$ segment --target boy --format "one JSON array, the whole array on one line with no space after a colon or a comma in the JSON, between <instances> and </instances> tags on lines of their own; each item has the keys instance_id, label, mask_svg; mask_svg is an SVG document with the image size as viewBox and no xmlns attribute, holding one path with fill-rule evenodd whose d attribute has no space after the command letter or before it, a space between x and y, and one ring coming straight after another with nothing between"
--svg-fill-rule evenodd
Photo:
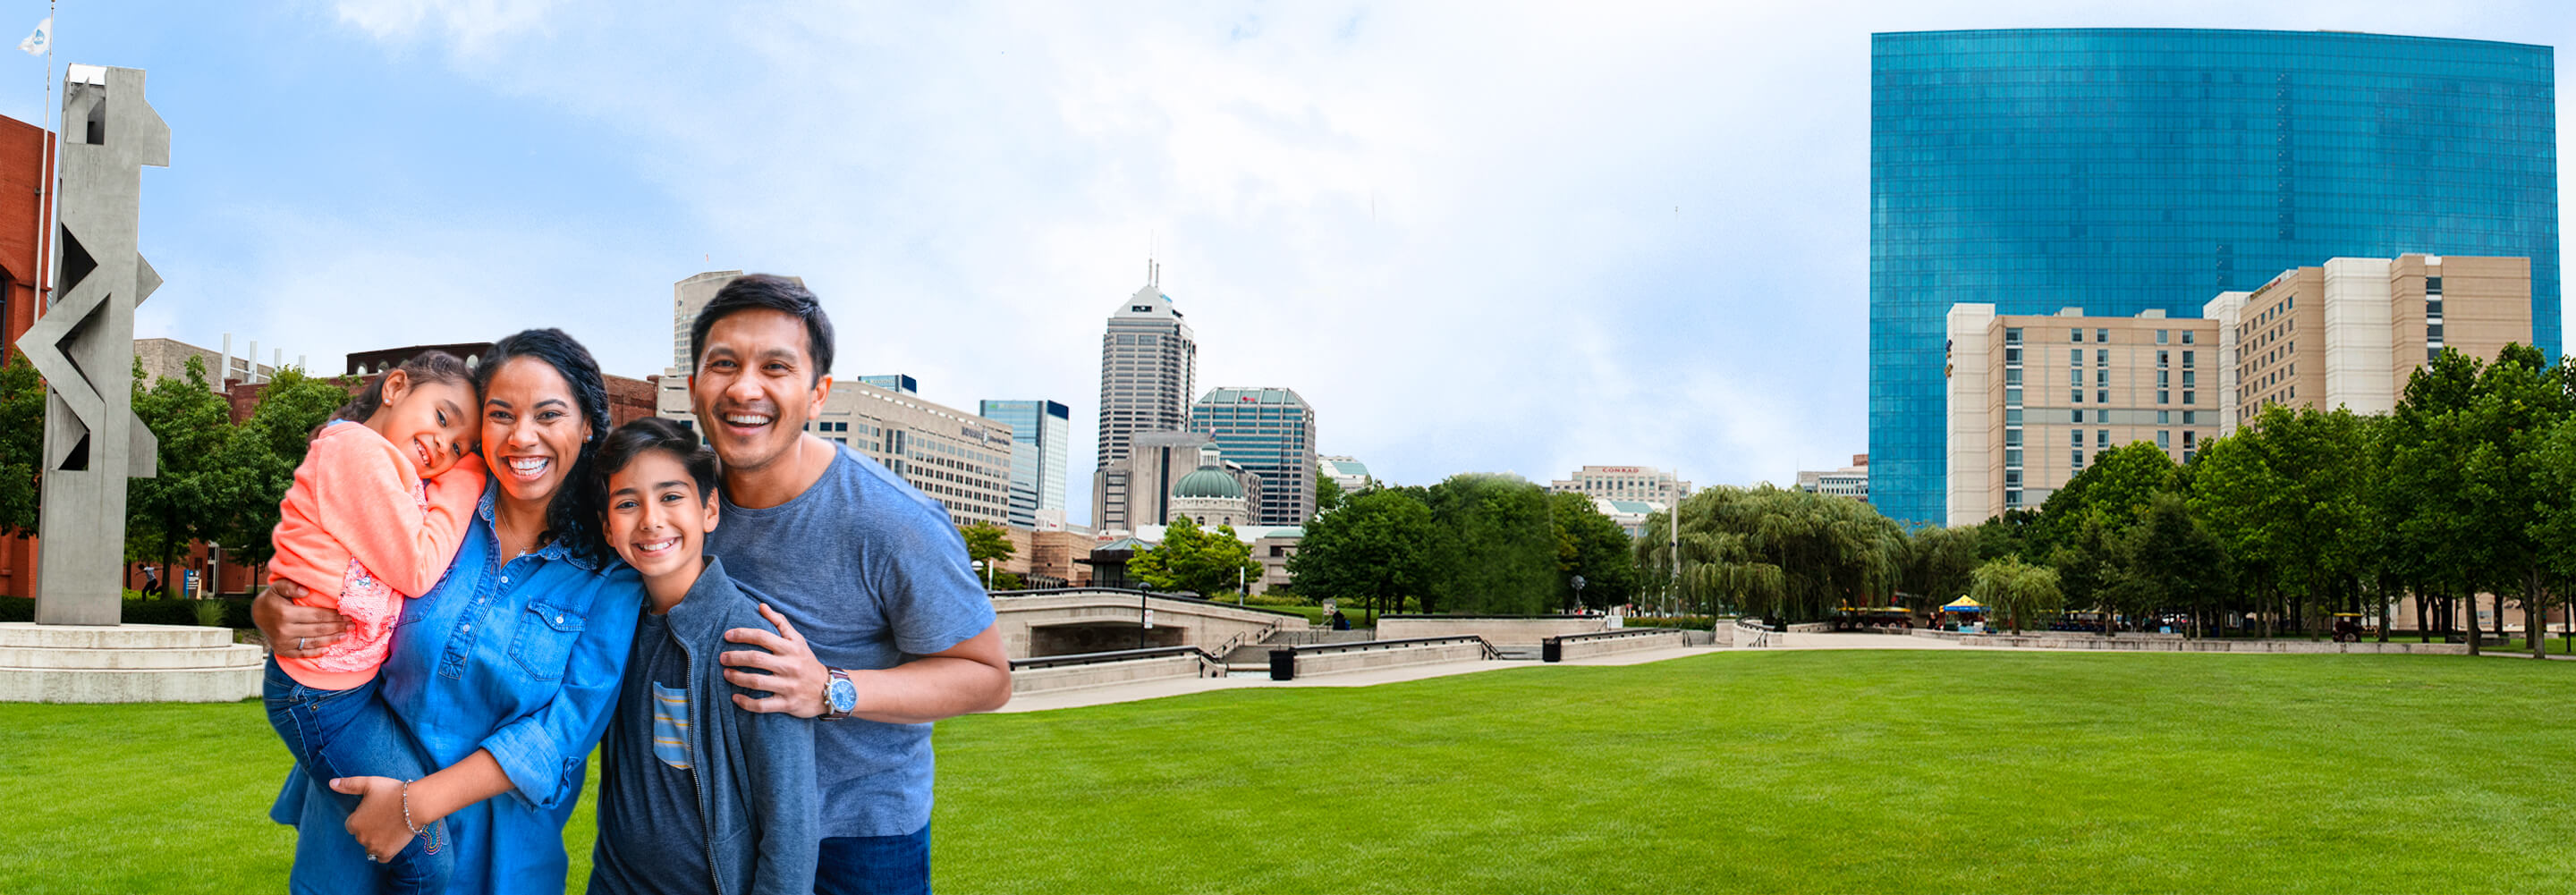
<instances>
[{"instance_id":1,"label":"boy","mask_svg":"<svg viewBox=\"0 0 2576 895\"><path fill-rule=\"evenodd\" d=\"M647 417L611 432L596 456L606 502L603 530L612 547L642 578L648 595L605 742L591 892L811 893L820 838L811 722L789 714L728 711L735 688L723 679L719 651L750 648L724 642L728 628L754 627L775 631L758 613L761 598L730 580L718 559L703 555L704 535L719 522L716 457L693 434L671 421Z\"/></svg>"}]
</instances>

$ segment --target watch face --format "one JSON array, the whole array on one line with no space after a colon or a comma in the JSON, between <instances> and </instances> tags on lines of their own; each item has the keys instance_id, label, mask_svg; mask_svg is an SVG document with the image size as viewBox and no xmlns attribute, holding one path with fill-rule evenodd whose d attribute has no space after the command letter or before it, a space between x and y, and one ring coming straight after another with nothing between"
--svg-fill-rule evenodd
<instances>
[{"instance_id":1,"label":"watch face","mask_svg":"<svg viewBox=\"0 0 2576 895\"><path fill-rule=\"evenodd\" d=\"M829 683L828 694L833 712L847 712L855 706L855 686L847 679L835 678Z\"/></svg>"}]
</instances>

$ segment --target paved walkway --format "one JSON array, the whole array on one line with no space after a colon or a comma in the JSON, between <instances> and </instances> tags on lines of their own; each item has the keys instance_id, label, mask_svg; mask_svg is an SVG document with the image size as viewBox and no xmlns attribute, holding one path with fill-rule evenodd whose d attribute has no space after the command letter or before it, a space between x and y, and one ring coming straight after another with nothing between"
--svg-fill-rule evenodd
<instances>
[{"instance_id":1,"label":"paved walkway","mask_svg":"<svg viewBox=\"0 0 2576 895\"><path fill-rule=\"evenodd\" d=\"M1611 666L1632 665L1718 652L1716 647L1676 647L1614 653L1554 663L1519 660L1472 660L1414 665L1307 676L1284 682L1271 681L1266 675L1213 678L1178 678L1017 695L999 712L1014 713L1128 702L1211 691L1254 688L1357 687L1508 669L1571 666Z\"/></svg>"}]
</instances>

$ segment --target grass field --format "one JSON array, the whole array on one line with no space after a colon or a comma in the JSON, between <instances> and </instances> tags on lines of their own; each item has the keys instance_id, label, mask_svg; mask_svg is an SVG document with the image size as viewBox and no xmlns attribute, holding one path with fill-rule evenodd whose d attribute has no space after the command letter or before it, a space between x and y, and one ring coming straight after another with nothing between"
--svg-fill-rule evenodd
<instances>
[{"instance_id":1,"label":"grass field","mask_svg":"<svg viewBox=\"0 0 2576 895\"><path fill-rule=\"evenodd\" d=\"M2565 891L2576 887L2576 740L2564 715L2576 690L2576 665L2457 657L1867 652L1723 653L1634 667L1535 667L1356 689L1252 689L1044 713L970 717L941 724L936 866L939 890L1092 892L1801 891ZM262 816L285 762L252 704L205 706L0 706L0 728L14 733L0 775L0 892L274 890L287 866L291 835ZM586 811L571 830L577 888L589 837Z\"/></svg>"}]
</instances>

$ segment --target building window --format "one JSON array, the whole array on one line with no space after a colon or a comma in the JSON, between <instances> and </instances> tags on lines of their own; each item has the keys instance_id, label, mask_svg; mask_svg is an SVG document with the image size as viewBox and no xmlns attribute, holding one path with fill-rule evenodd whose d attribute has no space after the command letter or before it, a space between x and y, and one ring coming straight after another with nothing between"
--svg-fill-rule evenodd
<instances>
[{"instance_id":1,"label":"building window","mask_svg":"<svg viewBox=\"0 0 2576 895\"><path fill-rule=\"evenodd\" d=\"M2096 391L2096 403L2103 404L2109 403L2107 388L2106 389Z\"/></svg>"},{"instance_id":2,"label":"building window","mask_svg":"<svg viewBox=\"0 0 2576 895\"><path fill-rule=\"evenodd\" d=\"M2156 402L2160 404L2170 403L2170 395L2168 391L2164 390L2157 390L2157 395Z\"/></svg>"},{"instance_id":3,"label":"building window","mask_svg":"<svg viewBox=\"0 0 2576 895\"><path fill-rule=\"evenodd\" d=\"M2194 344L2194 338L2195 334L2191 331L2187 330L2181 334L2181 340L2182 344Z\"/></svg>"},{"instance_id":4,"label":"building window","mask_svg":"<svg viewBox=\"0 0 2576 895\"><path fill-rule=\"evenodd\" d=\"M2006 410L2005 416L2007 424L2017 424L2022 422L2023 410L2016 408L2011 408Z\"/></svg>"},{"instance_id":5,"label":"building window","mask_svg":"<svg viewBox=\"0 0 2576 895\"><path fill-rule=\"evenodd\" d=\"M2070 349L2069 354L2069 366L2080 366L2082 362L2083 353L2081 349Z\"/></svg>"},{"instance_id":6,"label":"building window","mask_svg":"<svg viewBox=\"0 0 2576 895\"><path fill-rule=\"evenodd\" d=\"M2095 362L2097 366L2107 366L2109 361L2108 353L2107 349L2097 349Z\"/></svg>"},{"instance_id":7,"label":"building window","mask_svg":"<svg viewBox=\"0 0 2576 895\"><path fill-rule=\"evenodd\" d=\"M2022 383L2022 370L2016 366L2005 370L2005 382L2009 385L2017 385Z\"/></svg>"},{"instance_id":8,"label":"building window","mask_svg":"<svg viewBox=\"0 0 2576 895\"><path fill-rule=\"evenodd\" d=\"M2156 355L2157 366L2161 369L2169 366L2170 354L2168 351L2159 350Z\"/></svg>"},{"instance_id":9,"label":"building window","mask_svg":"<svg viewBox=\"0 0 2576 895\"><path fill-rule=\"evenodd\" d=\"M2169 421L2170 411L2166 410L2156 410L2157 422L2160 425L2168 424Z\"/></svg>"},{"instance_id":10,"label":"building window","mask_svg":"<svg viewBox=\"0 0 2576 895\"><path fill-rule=\"evenodd\" d=\"M2082 389L2078 388L2070 391L2070 402L2078 404L2083 403L2083 393Z\"/></svg>"},{"instance_id":11,"label":"building window","mask_svg":"<svg viewBox=\"0 0 2576 895\"><path fill-rule=\"evenodd\" d=\"M2190 449L2195 447L2196 437L2196 432L2187 429L2183 434L2183 444L2186 449Z\"/></svg>"},{"instance_id":12,"label":"building window","mask_svg":"<svg viewBox=\"0 0 2576 895\"><path fill-rule=\"evenodd\" d=\"M2195 403L2195 392L2190 390L2184 390L2182 403L2187 405ZM2295 397L2295 387L2292 388L2293 393L2292 396Z\"/></svg>"},{"instance_id":13,"label":"building window","mask_svg":"<svg viewBox=\"0 0 2576 895\"><path fill-rule=\"evenodd\" d=\"M2078 470L2082 469L2084 465L2084 452L2080 449L2071 451L2071 467Z\"/></svg>"},{"instance_id":14,"label":"building window","mask_svg":"<svg viewBox=\"0 0 2576 895\"><path fill-rule=\"evenodd\" d=\"M2076 343L2082 343L2084 340L2084 332L2081 328L2070 329L2070 341Z\"/></svg>"},{"instance_id":15,"label":"building window","mask_svg":"<svg viewBox=\"0 0 2576 895\"><path fill-rule=\"evenodd\" d=\"M2022 341L2022 330L2019 328L2007 328L2005 331L2005 343L2008 345L2019 345Z\"/></svg>"},{"instance_id":16,"label":"building window","mask_svg":"<svg viewBox=\"0 0 2576 895\"><path fill-rule=\"evenodd\" d=\"M2156 373L2156 382L2159 387L2169 386L2169 371L2160 369Z\"/></svg>"},{"instance_id":17,"label":"building window","mask_svg":"<svg viewBox=\"0 0 2576 895\"><path fill-rule=\"evenodd\" d=\"M2195 352L2188 350L2182 351L2182 367L2189 369L2195 367L2194 358Z\"/></svg>"},{"instance_id":18,"label":"building window","mask_svg":"<svg viewBox=\"0 0 2576 895\"><path fill-rule=\"evenodd\" d=\"M2072 446L2080 447L2084 445L2084 431L2079 428L2071 431L2071 440L2070 442Z\"/></svg>"},{"instance_id":19,"label":"building window","mask_svg":"<svg viewBox=\"0 0 2576 895\"><path fill-rule=\"evenodd\" d=\"M2022 444L2022 430L2017 428L2006 429L2005 436L2005 444L2008 446L2018 446Z\"/></svg>"},{"instance_id":20,"label":"building window","mask_svg":"<svg viewBox=\"0 0 2576 895\"><path fill-rule=\"evenodd\" d=\"M2079 424L2084 422L2085 418L2085 411L2081 409L2072 410L2072 421Z\"/></svg>"},{"instance_id":21,"label":"building window","mask_svg":"<svg viewBox=\"0 0 2576 895\"><path fill-rule=\"evenodd\" d=\"M2110 447L2112 443L2107 429L2096 429L2096 443L2097 447Z\"/></svg>"},{"instance_id":22,"label":"building window","mask_svg":"<svg viewBox=\"0 0 2576 895\"><path fill-rule=\"evenodd\" d=\"M2182 385L2187 388L2195 385L2195 372L2190 370L2185 370L2182 375Z\"/></svg>"},{"instance_id":23,"label":"building window","mask_svg":"<svg viewBox=\"0 0 2576 895\"><path fill-rule=\"evenodd\" d=\"M2184 425L2191 425L2195 424L2196 411L2186 410L2182 412L2182 421Z\"/></svg>"},{"instance_id":24,"label":"building window","mask_svg":"<svg viewBox=\"0 0 2576 895\"><path fill-rule=\"evenodd\" d=\"M2012 347L2005 350L2005 362L2009 365L2017 365L2022 362L2021 349L2016 347Z\"/></svg>"},{"instance_id":25,"label":"building window","mask_svg":"<svg viewBox=\"0 0 2576 895\"><path fill-rule=\"evenodd\" d=\"M2436 322L2434 323L2429 323L2427 327L2427 337L2429 341L2439 341L2444 339L2444 324Z\"/></svg>"},{"instance_id":26,"label":"building window","mask_svg":"<svg viewBox=\"0 0 2576 895\"><path fill-rule=\"evenodd\" d=\"M2170 449L2170 430L2158 430L2156 437L2157 446L2161 449Z\"/></svg>"},{"instance_id":27,"label":"building window","mask_svg":"<svg viewBox=\"0 0 2576 895\"><path fill-rule=\"evenodd\" d=\"M2108 369L2096 369L2095 384L2098 386L2107 386L2108 382Z\"/></svg>"},{"instance_id":28,"label":"building window","mask_svg":"<svg viewBox=\"0 0 2576 895\"><path fill-rule=\"evenodd\" d=\"M2008 489L2005 493L2005 505L2010 508L2017 508L2021 506L2023 500L2022 491L2015 489Z\"/></svg>"},{"instance_id":29,"label":"building window","mask_svg":"<svg viewBox=\"0 0 2576 895\"><path fill-rule=\"evenodd\" d=\"M2437 295L2443 293L2443 278L2440 276L2428 276L2426 279L2426 290L2428 294Z\"/></svg>"},{"instance_id":30,"label":"building window","mask_svg":"<svg viewBox=\"0 0 2576 895\"><path fill-rule=\"evenodd\" d=\"M2095 341L2101 343L2106 343L2109 341L2108 334L2109 332L2107 328L2101 328L2096 330Z\"/></svg>"},{"instance_id":31,"label":"building window","mask_svg":"<svg viewBox=\"0 0 2576 895\"><path fill-rule=\"evenodd\" d=\"M2016 468L2022 466L2022 450L2018 448L2010 448L2005 451L2005 466Z\"/></svg>"},{"instance_id":32,"label":"building window","mask_svg":"<svg viewBox=\"0 0 2576 895\"><path fill-rule=\"evenodd\" d=\"M2182 455L2183 459L2182 462L2187 465L2193 461L2197 452L2190 450L2185 450Z\"/></svg>"},{"instance_id":33,"label":"building window","mask_svg":"<svg viewBox=\"0 0 2576 895\"><path fill-rule=\"evenodd\" d=\"M2155 344L2163 345L2168 343L2169 330L2155 330Z\"/></svg>"},{"instance_id":34,"label":"building window","mask_svg":"<svg viewBox=\"0 0 2576 895\"><path fill-rule=\"evenodd\" d=\"M2008 405L2017 406L2023 402L2022 390L2018 388L2008 388L2006 391L2006 401Z\"/></svg>"}]
</instances>

